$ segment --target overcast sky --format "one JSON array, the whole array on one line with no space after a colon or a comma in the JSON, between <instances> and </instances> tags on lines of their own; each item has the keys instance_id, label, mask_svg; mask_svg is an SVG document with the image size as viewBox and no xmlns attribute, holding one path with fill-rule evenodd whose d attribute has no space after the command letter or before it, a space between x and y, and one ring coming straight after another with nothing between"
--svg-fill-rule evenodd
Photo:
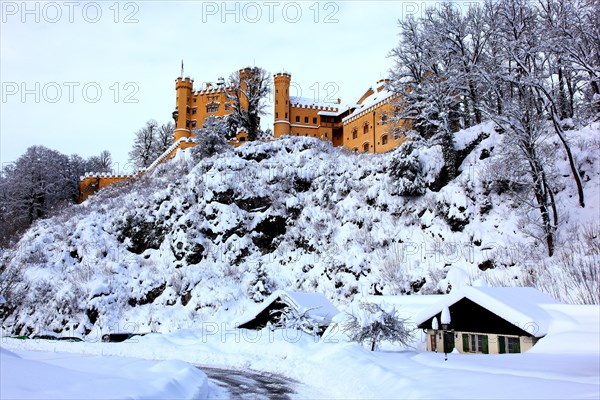
<instances>
[{"instance_id":1,"label":"overcast sky","mask_svg":"<svg viewBox=\"0 0 600 400\"><path fill-rule=\"evenodd\" d=\"M169 121L175 104L174 82L180 72L182 58L185 66L184 74L193 77L196 83L209 82L247 65L259 66L272 73L287 70L304 97L338 98L347 103L354 101L374 82L386 76L393 62L386 56L398 41L397 20L409 13L420 13L432 1L309 1L293 2L271 1L240 2L204 1L64 2L2 1L0 74L2 85L2 97L0 105L0 162L4 165L17 159L30 146L40 144L67 154L75 153L87 157L106 149L112 153L116 172L131 172L126 162L135 131L151 118L163 123ZM272 110L264 120L263 129L272 125Z\"/></svg>"}]
</instances>

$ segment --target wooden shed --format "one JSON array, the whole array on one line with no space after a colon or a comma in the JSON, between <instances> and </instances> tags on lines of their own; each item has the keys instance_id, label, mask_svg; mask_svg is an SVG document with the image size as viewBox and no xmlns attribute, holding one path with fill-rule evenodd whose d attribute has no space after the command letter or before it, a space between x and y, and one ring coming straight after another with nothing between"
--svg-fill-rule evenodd
<instances>
[{"instance_id":1,"label":"wooden shed","mask_svg":"<svg viewBox=\"0 0 600 400\"><path fill-rule=\"evenodd\" d=\"M321 328L321 332L327 328L335 315L339 314L339 310L322 294L318 293L307 293L282 290L277 290L266 299L250 314L238 326L238 328L245 329L252 329L256 330L264 328L269 322L273 325L277 325L281 319L285 311L291 309L300 312L304 312L308 318Z\"/></svg>"}]
</instances>

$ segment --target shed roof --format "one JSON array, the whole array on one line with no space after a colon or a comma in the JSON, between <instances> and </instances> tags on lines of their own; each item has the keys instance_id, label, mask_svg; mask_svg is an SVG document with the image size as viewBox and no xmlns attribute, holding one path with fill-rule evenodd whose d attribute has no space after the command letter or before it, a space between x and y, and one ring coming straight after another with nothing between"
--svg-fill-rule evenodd
<instances>
[{"instance_id":1,"label":"shed roof","mask_svg":"<svg viewBox=\"0 0 600 400\"><path fill-rule=\"evenodd\" d=\"M316 321L325 325L329 324L334 316L341 312L321 293L311 293L297 292L285 290L277 290L266 299L250 314L238 326L242 326L255 319L260 314L267 309L278 300L295 309L301 311L308 310L307 314Z\"/></svg>"},{"instance_id":2,"label":"shed roof","mask_svg":"<svg viewBox=\"0 0 600 400\"><path fill-rule=\"evenodd\" d=\"M559 304L555 299L531 287L474 287L466 286L446 296L440 301L425 309L416 316L415 321L417 325L423 324L442 311L445 307L449 307L461 300L466 298L495 314L514 325L522 328L535 322L537 330L531 334L536 337L546 336L552 317L544 308L546 304Z\"/></svg>"}]
</instances>

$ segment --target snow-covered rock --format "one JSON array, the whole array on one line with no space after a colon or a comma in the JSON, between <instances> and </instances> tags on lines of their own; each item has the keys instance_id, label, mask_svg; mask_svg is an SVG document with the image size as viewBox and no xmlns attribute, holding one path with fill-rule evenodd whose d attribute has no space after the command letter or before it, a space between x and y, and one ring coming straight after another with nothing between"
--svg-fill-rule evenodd
<instances>
[{"instance_id":1,"label":"snow-covered rock","mask_svg":"<svg viewBox=\"0 0 600 400\"><path fill-rule=\"evenodd\" d=\"M436 193L424 187L422 195L401 196L389 167L402 148L386 154L353 154L316 139L291 137L264 143L256 141L197 162L185 156L158 166L136 182L107 188L80 205L71 207L54 217L40 221L27 231L15 248L2 253L1 265L11 284L5 309L12 313L3 324L15 333L63 332L68 325L79 335L94 335L108 331L169 331L198 324L205 320L239 321L249 308L278 289L325 294L342 312L359 296L442 293L483 278L492 285L536 285L542 290L553 291L549 282L558 258L545 259L543 247L522 224L527 213L509 191L494 190L491 182L503 138L489 123L457 135L457 144L464 147L485 132L485 138L466 155L457 177ZM567 172L555 178L563 189L556 194L562 224L556 236L559 247L584 225L592 232L597 232L599 188L598 152L589 149L598 144L599 125L570 133L584 180L588 207L578 209L575 189ZM410 152L424 186L432 182L442 165L441 149L431 148ZM577 260L598 264L597 255L577 255ZM571 291L550 294L568 303ZM555 165L560 172L569 166L561 155Z\"/></svg>"}]
</instances>

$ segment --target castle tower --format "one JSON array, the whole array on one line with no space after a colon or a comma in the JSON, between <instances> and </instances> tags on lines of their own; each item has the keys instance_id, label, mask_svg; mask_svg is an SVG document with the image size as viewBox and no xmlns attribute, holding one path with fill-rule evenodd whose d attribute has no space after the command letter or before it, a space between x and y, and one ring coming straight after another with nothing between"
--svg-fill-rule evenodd
<instances>
[{"instance_id":1,"label":"castle tower","mask_svg":"<svg viewBox=\"0 0 600 400\"><path fill-rule=\"evenodd\" d=\"M177 95L176 106L176 111L172 114L175 120L174 139L175 142L184 137L191 137L190 107L192 99L193 80L188 77L184 78L180 77L176 79L176 91Z\"/></svg>"},{"instance_id":2,"label":"castle tower","mask_svg":"<svg viewBox=\"0 0 600 400\"><path fill-rule=\"evenodd\" d=\"M275 138L278 138L283 135L290 135L290 116L289 91L291 79L291 75L284 72L282 73L278 73L274 75L275 97L275 101L274 106L275 110L274 119L274 129L273 133Z\"/></svg>"},{"instance_id":3,"label":"castle tower","mask_svg":"<svg viewBox=\"0 0 600 400\"><path fill-rule=\"evenodd\" d=\"M242 92L243 93L247 92L247 84L246 80L252 78L252 70L249 66L245 68L239 70L240 82L240 88ZM246 96L241 94L240 99L240 105L243 109L247 110L248 108L248 100Z\"/></svg>"}]
</instances>

